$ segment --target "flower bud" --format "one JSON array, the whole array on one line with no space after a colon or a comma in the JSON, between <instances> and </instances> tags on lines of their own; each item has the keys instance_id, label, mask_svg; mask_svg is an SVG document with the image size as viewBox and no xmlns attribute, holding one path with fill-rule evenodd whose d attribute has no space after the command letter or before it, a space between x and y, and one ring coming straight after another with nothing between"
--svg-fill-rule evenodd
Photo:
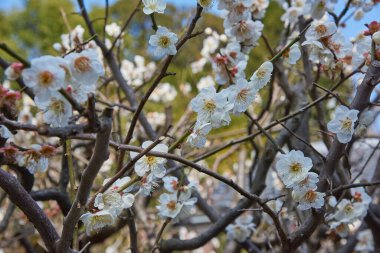
<instances>
[{"instance_id":1,"label":"flower bud","mask_svg":"<svg viewBox=\"0 0 380 253\"><path fill-rule=\"evenodd\" d=\"M375 32L372 37L372 38L375 43L375 44L380 45L380 31Z\"/></svg>"}]
</instances>

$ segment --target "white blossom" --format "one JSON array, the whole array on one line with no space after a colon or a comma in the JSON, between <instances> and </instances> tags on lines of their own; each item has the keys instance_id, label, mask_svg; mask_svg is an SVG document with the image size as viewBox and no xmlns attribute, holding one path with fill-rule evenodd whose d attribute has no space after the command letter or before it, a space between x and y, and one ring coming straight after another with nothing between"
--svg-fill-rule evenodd
<instances>
[{"instance_id":1,"label":"white blossom","mask_svg":"<svg viewBox=\"0 0 380 253\"><path fill-rule=\"evenodd\" d=\"M113 23L106 25L105 28L106 33L110 36L116 38L120 35L121 31L121 28L117 23L113 22Z\"/></svg>"},{"instance_id":2,"label":"white blossom","mask_svg":"<svg viewBox=\"0 0 380 253\"><path fill-rule=\"evenodd\" d=\"M111 212L107 210L103 210L95 213L92 213L88 212L83 214L79 219L83 222L86 229L86 234L89 236L98 231L103 227L112 225L115 223L116 219L115 215Z\"/></svg>"},{"instance_id":3,"label":"white blossom","mask_svg":"<svg viewBox=\"0 0 380 253\"><path fill-rule=\"evenodd\" d=\"M283 56L284 56L286 62L293 65L294 64L299 60L301 56L301 52L299 48L298 44L293 44L289 49Z\"/></svg>"},{"instance_id":4,"label":"white blossom","mask_svg":"<svg viewBox=\"0 0 380 253\"><path fill-rule=\"evenodd\" d=\"M380 45L380 31L375 32L372 36L372 40L378 45Z\"/></svg>"},{"instance_id":5,"label":"white blossom","mask_svg":"<svg viewBox=\"0 0 380 253\"><path fill-rule=\"evenodd\" d=\"M12 134L8 128L4 125L0 125L0 137L4 139L8 139L12 137Z\"/></svg>"},{"instance_id":6,"label":"white blossom","mask_svg":"<svg viewBox=\"0 0 380 253\"><path fill-rule=\"evenodd\" d=\"M190 145L194 147L201 148L205 146L207 139L206 140L206 135L210 132L212 128L211 123L206 123L204 124L196 124L194 127L194 128L191 133L187 139L187 141Z\"/></svg>"},{"instance_id":7,"label":"white blossom","mask_svg":"<svg viewBox=\"0 0 380 253\"><path fill-rule=\"evenodd\" d=\"M135 171L137 175L141 177L145 175L146 173L151 171L154 176L158 178L161 178L165 176L166 171L165 166L166 160L165 158L157 157L149 155L145 155L142 157L136 162L135 167ZM162 144L157 144L151 151L161 152L166 153L168 152L168 148L166 145ZM146 141L142 144L142 148L145 149L153 143L152 141ZM139 153L135 152L131 152L130 154L132 159L134 159Z\"/></svg>"},{"instance_id":8,"label":"white blossom","mask_svg":"<svg viewBox=\"0 0 380 253\"><path fill-rule=\"evenodd\" d=\"M354 127L355 123L358 119L358 115L359 111L358 110L350 109L345 106L340 105L336 108L335 113L335 118L328 122L327 126L328 130L336 134L337 134L337 138L340 143L347 143L352 140L352 136L354 132Z\"/></svg>"},{"instance_id":9,"label":"white blossom","mask_svg":"<svg viewBox=\"0 0 380 253\"><path fill-rule=\"evenodd\" d=\"M143 0L144 8L143 7L143 12L147 15L149 15L155 12L160 13L164 13L166 6L166 1L164 0Z\"/></svg>"},{"instance_id":10,"label":"white blossom","mask_svg":"<svg viewBox=\"0 0 380 253\"><path fill-rule=\"evenodd\" d=\"M246 215L248 216L242 216L237 219L236 220L234 224L231 224L226 227L227 234L229 238L237 240L239 242L243 242L249 238L254 230L255 230L255 224L252 222L254 217Z\"/></svg>"},{"instance_id":11,"label":"white blossom","mask_svg":"<svg viewBox=\"0 0 380 253\"><path fill-rule=\"evenodd\" d=\"M355 247L355 251L362 252L371 252L375 250L374 243L373 235L371 229L365 229L367 230L360 231L357 236L357 239L358 241Z\"/></svg>"},{"instance_id":12,"label":"white blossom","mask_svg":"<svg viewBox=\"0 0 380 253\"><path fill-rule=\"evenodd\" d=\"M223 91L225 91L229 101L227 101L233 105L232 111L234 114L238 114L246 111L248 108L254 101L258 91L257 87L254 87L251 82L250 84L247 80L241 78L236 80L236 84L230 86L226 89Z\"/></svg>"},{"instance_id":13,"label":"white blossom","mask_svg":"<svg viewBox=\"0 0 380 253\"><path fill-rule=\"evenodd\" d=\"M314 189L310 189L305 192L299 192L293 191L293 196L294 200L298 202L298 206L297 207L301 210L306 210L312 208L321 208L324 204L324 199L325 193L321 193L314 190Z\"/></svg>"},{"instance_id":14,"label":"white blossom","mask_svg":"<svg viewBox=\"0 0 380 253\"><path fill-rule=\"evenodd\" d=\"M304 179L308 176L308 171L312 168L313 164L311 159L305 156L301 151L292 150L286 154L280 154L279 159L276 164L276 168L279 176L285 185L289 188L296 183Z\"/></svg>"},{"instance_id":15,"label":"white blossom","mask_svg":"<svg viewBox=\"0 0 380 253\"><path fill-rule=\"evenodd\" d=\"M84 85L88 85L90 86L95 85L99 78L99 77L104 75L104 70L102 62L99 59L98 52L94 49L88 49L78 53L74 52L68 55L64 58L67 62L72 76L76 81Z\"/></svg>"},{"instance_id":16,"label":"white blossom","mask_svg":"<svg viewBox=\"0 0 380 253\"><path fill-rule=\"evenodd\" d=\"M250 81L255 88L260 89L262 88L270 81L273 70L273 66L272 62L268 61L266 61L256 70L250 79Z\"/></svg>"},{"instance_id":17,"label":"white blossom","mask_svg":"<svg viewBox=\"0 0 380 253\"><path fill-rule=\"evenodd\" d=\"M231 107L228 103L227 98L221 93L217 93L214 87L210 86L210 87L203 88L197 96L191 100L191 106L192 110L198 113L197 118L197 123L200 124L211 123L212 127L215 128L222 126L228 125L230 122L230 117L228 113Z\"/></svg>"},{"instance_id":18,"label":"white blossom","mask_svg":"<svg viewBox=\"0 0 380 253\"><path fill-rule=\"evenodd\" d=\"M154 54L155 56L160 58L164 56L171 55L175 55L177 51L175 43L178 41L178 37L175 33L171 32L165 27L159 27L155 35L151 35L150 39L149 40L149 44L154 47Z\"/></svg>"},{"instance_id":19,"label":"white blossom","mask_svg":"<svg viewBox=\"0 0 380 253\"><path fill-rule=\"evenodd\" d=\"M317 174L313 172L308 172L305 178L289 186L291 189L292 187L294 191L300 193L304 193L311 189L315 189L317 186L318 180L319 182L318 174Z\"/></svg>"},{"instance_id":20,"label":"white blossom","mask_svg":"<svg viewBox=\"0 0 380 253\"><path fill-rule=\"evenodd\" d=\"M15 80L19 78L21 76L23 68L24 67L22 63L17 62L13 62L15 63L11 63L5 70L4 73L7 79L10 80Z\"/></svg>"},{"instance_id":21,"label":"white blossom","mask_svg":"<svg viewBox=\"0 0 380 253\"><path fill-rule=\"evenodd\" d=\"M48 100L40 100L39 97L35 97L35 102L39 109L43 110L43 115L44 121L48 124L52 125L54 127L60 127L67 126L70 118L72 115L72 109L70 103L60 94L56 92L51 95Z\"/></svg>"},{"instance_id":22,"label":"white blossom","mask_svg":"<svg viewBox=\"0 0 380 253\"><path fill-rule=\"evenodd\" d=\"M45 100L49 98L50 94L55 92L59 89L64 87L66 76L65 70L60 66L63 60L61 58L50 56L44 56L32 60L30 68L24 69L22 73L22 76L25 82L25 85L31 88L39 99Z\"/></svg>"},{"instance_id":23,"label":"white blossom","mask_svg":"<svg viewBox=\"0 0 380 253\"><path fill-rule=\"evenodd\" d=\"M165 193L160 195L159 200L159 205L155 207L158 209L158 214L162 217L171 218L176 220L173 221L175 221L182 216L188 214L188 213L194 206L197 200L196 198L191 198L180 201L178 198L177 193L171 194L170 194Z\"/></svg>"},{"instance_id":24,"label":"white blossom","mask_svg":"<svg viewBox=\"0 0 380 253\"><path fill-rule=\"evenodd\" d=\"M348 224L343 222L335 221L336 222L332 222L328 225L330 225L330 229L334 230L339 236L343 237L343 238L348 236L349 232L349 228Z\"/></svg>"}]
</instances>

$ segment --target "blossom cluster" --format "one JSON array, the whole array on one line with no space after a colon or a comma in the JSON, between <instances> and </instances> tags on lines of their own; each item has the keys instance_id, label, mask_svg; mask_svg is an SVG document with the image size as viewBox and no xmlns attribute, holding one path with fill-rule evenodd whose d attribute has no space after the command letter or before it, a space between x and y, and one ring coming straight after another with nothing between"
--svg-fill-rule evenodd
<instances>
[{"instance_id":1,"label":"blossom cluster","mask_svg":"<svg viewBox=\"0 0 380 253\"><path fill-rule=\"evenodd\" d=\"M334 196L329 198L329 205L333 208L333 212L326 217L329 222L330 228L342 237L347 237L349 233L349 225L354 223L356 221L361 220L366 216L369 205L372 201L371 197L367 194L364 188L360 187L361 188L352 188L351 193L352 197L351 200L344 198L340 201L338 203Z\"/></svg>"},{"instance_id":2,"label":"blossom cluster","mask_svg":"<svg viewBox=\"0 0 380 253\"><path fill-rule=\"evenodd\" d=\"M80 219L85 225L87 235L90 235L102 228L108 225L112 225L116 222L117 218L122 212L125 209L131 208L134 202L135 198L134 194L130 193L131 187L124 188L128 183L132 179L127 176L122 178L118 179L112 184L110 188L103 193L98 193L95 198L93 206L94 206L93 210L88 211L81 216ZM103 187L107 183L110 179L106 179L103 183Z\"/></svg>"},{"instance_id":3,"label":"blossom cluster","mask_svg":"<svg viewBox=\"0 0 380 253\"><path fill-rule=\"evenodd\" d=\"M171 176L167 176L162 179L164 183L164 188L170 193L165 193L161 194L158 200L160 204L156 206L159 215L164 218L168 218L173 219L173 222L175 222L182 218L184 218L190 214L191 210L194 206L197 201L197 197L191 197L193 189L197 186L192 182L186 185L181 184L178 178Z\"/></svg>"},{"instance_id":4,"label":"blossom cluster","mask_svg":"<svg viewBox=\"0 0 380 253\"><path fill-rule=\"evenodd\" d=\"M287 188L291 188L292 190L293 199L298 202L298 208L301 210L306 210L312 208L321 208L324 204L324 199L325 193L317 192L317 184L319 180L318 174L310 171L313 166L312 160L304 155L302 151L291 150L291 151L285 154L280 154L279 159L276 164L276 168L279 176Z\"/></svg>"},{"instance_id":5,"label":"blossom cluster","mask_svg":"<svg viewBox=\"0 0 380 253\"><path fill-rule=\"evenodd\" d=\"M97 82L100 76L104 75L104 70L102 62L99 59L96 49L88 49L79 53L73 52L63 58L47 55L32 60L30 68L25 68L20 72L17 66L11 65L8 74L8 79L16 79L15 73L21 74L26 86L32 89L35 95L34 101L37 106L43 112L44 122L55 127L60 127L67 126L72 115L73 111L72 107L68 100L61 93L62 90L74 97L77 102L84 103L87 99L88 94L95 91Z\"/></svg>"},{"instance_id":6,"label":"blossom cluster","mask_svg":"<svg viewBox=\"0 0 380 253\"><path fill-rule=\"evenodd\" d=\"M250 215L243 215L236 219L234 224L231 224L226 227L227 234L230 239L233 239L238 241L239 242L243 242L248 239L255 230L255 225L253 222L253 217Z\"/></svg>"}]
</instances>

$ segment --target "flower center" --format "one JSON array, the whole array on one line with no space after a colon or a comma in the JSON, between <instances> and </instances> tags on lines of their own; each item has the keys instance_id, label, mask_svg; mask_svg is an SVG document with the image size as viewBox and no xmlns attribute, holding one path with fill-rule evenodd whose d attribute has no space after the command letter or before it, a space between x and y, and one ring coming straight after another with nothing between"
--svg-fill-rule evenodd
<instances>
[{"instance_id":1,"label":"flower center","mask_svg":"<svg viewBox=\"0 0 380 253\"><path fill-rule=\"evenodd\" d=\"M348 214L352 213L354 209L352 205L350 204L349 204L344 207L344 211L347 215Z\"/></svg>"},{"instance_id":2,"label":"flower center","mask_svg":"<svg viewBox=\"0 0 380 253\"><path fill-rule=\"evenodd\" d=\"M54 80L54 76L51 72L47 71L42 71L44 72L39 73L38 78L40 83L45 87L47 87L51 85Z\"/></svg>"},{"instance_id":3,"label":"flower center","mask_svg":"<svg viewBox=\"0 0 380 253\"><path fill-rule=\"evenodd\" d=\"M168 209L174 211L176 208L177 202L172 200L173 201L168 202L166 205Z\"/></svg>"},{"instance_id":4,"label":"flower center","mask_svg":"<svg viewBox=\"0 0 380 253\"><path fill-rule=\"evenodd\" d=\"M362 202L363 201L362 198L362 194L358 192L355 192L354 196L353 197L354 201L357 202Z\"/></svg>"},{"instance_id":5,"label":"flower center","mask_svg":"<svg viewBox=\"0 0 380 253\"><path fill-rule=\"evenodd\" d=\"M61 100L56 99L52 99L52 100L49 106L49 110L51 110L56 114L63 114L65 110L64 106L64 102Z\"/></svg>"},{"instance_id":6,"label":"flower center","mask_svg":"<svg viewBox=\"0 0 380 253\"><path fill-rule=\"evenodd\" d=\"M260 68L259 68L256 73L256 76L261 79L263 79L266 75L266 71L264 69Z\"/></svg>"},{"instance_id":7,"label":"flower center","mask_svg":"<svg viewBox=\"0 0 380 253\"><path fill-rule=\"evenodd\" d=\"M161 36L159 39L159 42L158 43L161 47L166 48L170 46L170 41L169 37L165 36Z\"/></svg>"},{"instance_id":8,"label":"flower center","mask_svg":"<svg viewBox=\"0 0 380 253\"><path fill-rule=\"evenodd\" d=\"M325 34L327 31L327 27L325 25L321 24L322 25L318 25L315 29L316 32L321 35Z\"/></svg>"},{"instance_id":9,"label":"flower center","mask_svg":"<svg viewBox=\"0 0 380 253\"><path fill-rule=\"evenodd\" d=\"M341 129L345 131L350 132L352 125L352 120L350 118L346 117L345 119L340 121L341 123Z\"/></svg>"},{"instance_id":10,"label":"flower center","mask_svg":"<svg viewBox=\"0 0 380 253\"><path fill-rule=\"evenodd\" d=\"M148 165L152 166L151 165L155 164L156 160L156 158L152 156L147 156L146 160L148 164Z\"/></svg>"},{"instance_id":11,"label":"flower center","mask_svg":"<svg viewBox=\"0 0 380 253\"><path fill-rule=\"evenodd\" d=\"M78 71L83 72L87 72L91 69L90 62L91 62L89 58L84 56L81 56L74 60L74 66Z\"/></svg>"},{"instance_id":12,"label":"flower center","mask_svg":"<svg viewBox=\"0 0 380 253\"><path fill-rule=\"evenodd\" d=\"M216 107L215 101L211 99L207 100L204 101L204 105L203 109L210 112L214 111Z\"/></svg>"},{"instance_id":13,"label":"flower center","mask_svg":"<svg viewBox=\"0 0 380 253\"><path fill-rule=\"evenodd\" d=\"M177 180L173 180L171 183L172 186L174 190L177 190L179 186L179 184Z\"/></svg>"},{"instance_id":14,"label":"flower center","mask_svg":"<svg viewBox=\"0 0 380 253\"><path fill-rule=\"evenodd\" d=\"M248 88L245 88L241 90L237 95L237 99L241 101L246 101L248 96L249 90Z\"/></svg>"},{"instance_id":15,"label":"flower center","mask_svg":"<svg viewBox=\"0 0 380 253\"><path fill-rule=\"evenodd\" d=\"M316 192L312 190L309 190L305 195L305 200L307 200L309 202L314 202L317 196Z\"/></svg>"},{"instance_id":16,"label":"flower center","mask_svg":"<svg viewBox=\"0 0 380 253\"><path fill-rule=\"evenodd\" d=\"M297 162L295 162L291 164L289 168L291 172L296 173L301 171L302 167L303 166L299 163Z\"/></svg>"}]
</instances>

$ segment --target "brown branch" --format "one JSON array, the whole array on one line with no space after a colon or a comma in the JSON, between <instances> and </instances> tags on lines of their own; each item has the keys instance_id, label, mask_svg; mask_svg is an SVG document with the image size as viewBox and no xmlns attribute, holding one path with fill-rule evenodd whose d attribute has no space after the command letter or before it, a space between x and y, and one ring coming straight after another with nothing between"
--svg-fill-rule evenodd
<instances>
[{"instance_id":1,"label":"brown branch","mask_svg":"<svg viewBox=\"0 0 380 253\"><path fill-rule=\"evenodd\" d=\"M8 195L10 199L16 206L20 208L37 229L40 235L46 246L50 252L54 252L54 247L55 243L59 238L58 234L48 218L38 205L18 181L15 177L1 169L0 170L0 186ZM68 247L66 251L68 253Z\"/></svg>"},{"instance_id":2,"label":"brown branch","mask_svg":"<svg viewBox=\"0 0 380 253\"><path fill-rule=\"evenodd\" d=\"M100 120L101 124L101 131L97 135L94 150L91 158L89 163L87 167L83 173L79 187L73 204L68 214L64 220L64 224L61 239L57 243L56 248L57 252L67 252L70 246L73 236L74 229L80 217L81 213L84 209L92 186L94 180L103 164L108 158L109 153L108 148L110 136L112 125L112 114L113 110L110 108L106 108Z\"/></svg>"}]
</instances>

